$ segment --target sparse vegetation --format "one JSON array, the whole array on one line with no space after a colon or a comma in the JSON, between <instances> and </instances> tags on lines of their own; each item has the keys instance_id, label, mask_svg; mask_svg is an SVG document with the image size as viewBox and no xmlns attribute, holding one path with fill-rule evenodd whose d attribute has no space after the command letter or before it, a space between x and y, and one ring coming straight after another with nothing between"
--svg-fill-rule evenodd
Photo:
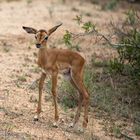
<instances>
[{"instance_id":1,"label":"sparse vegetation","mask_svg":"<svg viewBox=\"0 0 140 140\"><path fill-rule=\"evenodd\" d=\"M75 88L67 81L63 81L60 86L58 99L60 103L61 105L62 103L62 107L63 106L65 110L69 108L72 108L77 106L78 98L78 94Z\"/></svg>"},{"instance_id":2,"label":"sparse vegetation","mask_svg":"<svg viewBox=\"0 0 140 140\"><path fill-rule=\"evenodd\" d=\"M32 66L34 67L33 68L29 70L34 73L39 73L40 71L41 70L37 67Z\"/></svg>"},{"instance_id":3,"label":"sparse vegetation","mask_svg":"<svg viewBox=\"0 0 140 140\"><path fill-rule=\"evenodd\" d=\"M119 39L118 47L117 48L118 54L119 56L113 60L109 61L111 62L110 64L111 70L112 70L116 73L118 72L125 75L129 76L130 79L134 81L135 84L137 84L139 83L140 73L139 75L140 67L139 61L140 57L140 50L139 52L140 46L139 48L140 40L140 30L138 24L139 26L138 20L139 20L136 15L136 12L134 11L129 10L127 15L127 19L125 22L126 27L127 25L127 29L124 29L122 26L122 29L119 29L115 28L115 30L120 30L122 35L117 34L117 36Z\"/></svg>"},{"instance_id":4,"label":"sparse vegetation","mask_svg":"<svg viewBox=\"0 0 140 140\"><path fill-rule=\"evenodd\" d=\"M102 9L107 10L114 10L115 9L117 5L119 0L109 0L111 1L107 2L107 4L105 4L102 8Z\"/></svg>"},{"instance_id":5,"label":"sparse vegetation","mask_svg":"<svg viewBox=\"0 0 140 140\"><path fill-rule=\"evenodd\" d=\"M140 65L139 61L140 57L140 20L139 16L140 12L134 10L139 9L139 3L131 4L126 1L109 0L105 1L100 0L76 1L61 0L55 1L46 1L42 0L38 1L28 0L24 1L18 0L0 0L1 20L0 47L0 66L1 70L0 77L1 84L0 105L0 139L63 139L97 140L104 139L131 139L135 140L140 139L140 90L139 86L140 82ZM41 71L37 66L36 61L38 48L34 47L35 42L28 40L34 40L31 34L28 38L20 28L21 23L37 28L48 28L52 26L60 19L63 23L62 27L54 34L49 39L48 48L58 47L71 49L75 51L79 51L85 58L87 63L86 63L84 71L84 83L90 95L89 121L87 130L84 134L75 133L72 131L68 132L66 128L73 119L77 108L78 98L78 92L69 82L64 80L59 76L57 91L58 95L59 127L54 129L52 125L54 118L54 112L53 99L51 93L51 77L47 76L49 78L45 82L42 97L42 111L38 122L33 122L33 118L35 114L38 100L38 81ZM81 116L79 123L80 125L82 121ZM112 24L108 21L113 19ZM104 41L105 37L109 39ZM109 45L114 47L112 48L107 46ZM83 109L81 115L83 117ZM66 31L64 36L64 29Z\"/></svg>"},{"instance_id":6,"label":"sparse vegetation","mask_svg":"<svg viewBox=\"0 0 140 140\"><path fill-rule=\"evenodd\" d=\"M26 77L23 75L19 76L18 77L18 81L22 82L26 82Z\"/></svg>"},{"instance_id":7,"label":"sparse vegetation","mask_svg":"<svg viewBox=\"0 0 140 140\"><path fill-rule=\"evenodd\" d=\"M133 9L131 9L127 11L126 14L127 18L126 19L126 23L131 24L129 25L133 25L137 23L138 21L137 12Z\"/></svg>"},{"instance_id":8,"label":"sparse vegetation","mask_svg":"<svg viewBox=\"0 0 140 140\"><path fill-rule=\"evenodd\" d=\"M67 30L63 37L63 40L65 44L69 49L73 50L80 51L80 47L79 44L74 44L72 41L72 36L70 32L68 31Z\"/></svg>"},{"instance_id":9,"label":"sparse vegetation","mask_svg":"<svg viewBox=\"0 0 140 140\"><path fill-rule=\"evenodd\" d=\"M140 136L140 126L139 125L135 125L134 128L134 133L138 136Z\"/></svg>"},{"instance_id":10,"label":"sparse vegetation","mask_svg":"<svg viewBox=\"0 0 140 140\"><path fill-rule=\"evenodd\" d=\"M71 37L72 39L72 37L70 32L68 31L66 31L65 35L63 37L64 42L69 48L72 47Z\"/></svg>"},{"instance_id":11,"label":"sparse vegetation","mask_svg":"<svg viewBox=\"0 0 140 140\"><path fill-rule=\"evenodd\" d=\"M95 29L95 25L90 22L85 22L82 27L85 31L86 32L88 32L94 29Z\"/></svg>"},{"instance_id":12,"label":"sparse vegetation","mask_svg":"<svg viewBox=\"0 0 140 140\"><path fill-rule=\"evenodd\" d=\"M99 0L91 0L89 1L93 4L99 4Z\"/></svg>"},{"instance_id":13,"label":"sparse vegetation","mask_svg":"<svg viewBox=\"0 0 140 140\"><path fill-rule=\"evenodd\" d=\"M10 48L5 46L3 49L3 51L7 53L8 52L10 51Z\"/></svg>"},{"instance_id":14,"label":"sparse vegetation","mask_svg":"<svg viewBox=\"0 0 140 140\"><path fill-rule=\"evenodd\" d=\"M27 4L31 4L32 2L32 0L27 0Z\"/></svg>"},{"instance_id":15,"label":"sparse vegetation","mask_svg":"<svg viewBox=\"0 0 140 140\"><path fill-rule=\"evenodd\" d=\"M121 136L121 131L119 127L115 126L113 128L113 133L116 138L120 138Z\"/></svg>"}]
</instances>

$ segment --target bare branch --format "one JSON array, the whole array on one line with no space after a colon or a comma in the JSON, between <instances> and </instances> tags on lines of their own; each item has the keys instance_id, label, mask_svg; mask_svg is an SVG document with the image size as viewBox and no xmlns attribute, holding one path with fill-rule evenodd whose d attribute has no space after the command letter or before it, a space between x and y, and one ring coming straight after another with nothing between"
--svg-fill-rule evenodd
<instances>
[{"instance_id":1,"label":"bare branch","mask_svg":"<svg viewBox=\"0 0 140 140\"><path fill-rule=\"evenodd\" d=\"M127 45L128 46L133 46L130 44L115 44L110 41L106 36L98 32L98 31L94 29L89 32L81 33L74 34L76 33L74 33L70 32L72 36L73 39L76 39L80 37L92 35L100 36L100 38L101 36L100 41L103 39L111 46L113 47L117 47L122 46L122 47Z\"/></svg>"}]
</instances>

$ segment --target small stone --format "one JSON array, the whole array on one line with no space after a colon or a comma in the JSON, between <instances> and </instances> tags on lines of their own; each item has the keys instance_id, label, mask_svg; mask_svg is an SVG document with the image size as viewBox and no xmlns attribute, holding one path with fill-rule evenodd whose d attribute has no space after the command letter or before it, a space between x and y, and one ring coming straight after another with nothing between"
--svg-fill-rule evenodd
<instances>
[{"instance_id":1,"label":"small stone","mask_svg":"<svg viewBox=\"0 0 140 140\"><path fill-rule=\"evenodd\" d=\"M59 123L55 122L53 123L53 127L58 128L58 124Z\"/></svg>"},{"instance_id":2,"label":"small stone","mask_svg":"<svg viewBox=\"0 0 140 140\"><path fill-rule=\"evenodd\" d=\"M69 128L73 128L74 127L74 123L70 123L69 126Z\"/></svg>"},{"instance_id":3,"label":"small stone","mask_svg":"<svg viewBox=\"0 0 140 140\"><path fill-rule=\"evenodd\" d=\"M34 121L38 121L39 120L37 115L35 116L34 117Z\"/></svg>"}]
</instances>

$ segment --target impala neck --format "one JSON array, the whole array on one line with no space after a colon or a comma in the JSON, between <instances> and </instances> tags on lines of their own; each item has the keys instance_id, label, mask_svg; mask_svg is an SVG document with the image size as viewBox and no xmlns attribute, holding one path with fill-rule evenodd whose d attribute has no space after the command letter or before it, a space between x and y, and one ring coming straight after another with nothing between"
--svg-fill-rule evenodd
<instances>
[{"instance_id":1,"label":"impala neck","mask_svg":"<svg viewBox=\"0 0 140 140\"><path fill-rule=\"evenodd\" d=\"M42 49L47 49L47 42L45 42L41 44L43 45L39 48Z\"/></svg>"},{"instance_id":2,"label":"impala neck","mask_svg":"<svg viewBox=\"0 0 140 140\"><path fill-rule=\"evenodd\" d=\"M47 45L43 45L43 46L38 49L42 50L47 49Z\"/></svg>"},{"instance_id":3,"label":"impala neck","mask_svg":"<svg viewBox=\"0 0 140 140\"><path fill-rule=\"evenodd\" d=\"M41 46L43 47L39 48L38 53L38 65L43 68L44 67L46 63L47 51L47 45L45 46Z\"/></svg>"}]
</instances>

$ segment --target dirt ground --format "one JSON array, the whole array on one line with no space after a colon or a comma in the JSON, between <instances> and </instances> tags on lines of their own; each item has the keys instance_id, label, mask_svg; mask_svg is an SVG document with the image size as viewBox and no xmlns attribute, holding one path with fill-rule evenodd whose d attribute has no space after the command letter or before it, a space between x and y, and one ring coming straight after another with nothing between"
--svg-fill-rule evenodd
<instances>
[{"instance_id":1,"label":"dirt ground","mask_svg":"<svg viewBox=\"0 0 140 140\"><path fill-rule=\"evenodd\" d=\"M52 100L51 95L47 93L45 88L44 90L42 108L43 106L43 112L41 113L41 117L38 122L34 122L33 119L36 109L37 104L36 100L38 96L38 91L36 87L34 90L29 89L30 84L40 76L40 71L35 63L37 50L34 45L34 36L26 34L22 27L23 26L29 26L34 27L38 29L42 28L47 29L61 22L63 23L63 26L56 31L50 38L49 41L50 41L49 45L54 45L57 47L64 47L64 45L60 43L59 44L55 43L62 39L65 30L69 30L73 32L79 32L80 30L77 24L72 19L77 15L82 14L85 21L86 20L92 20L102 32L105 32L111 19L116 21L123 17L123 8L113 12L107 11L102 11L99 5L95 5L87 3L82 3L78 1L66 2L65 4L60 0L24 0L18 1L6 2L4 1L0 2L0 71L0 132L0 140L30 140L28 139L37 140L76 140L89 140L93 139L106 140L115 140L116 138L110 135L107 135L103 129L103 122L104 120L96 116L97 112L91 111L89 115L89 124L87 129L84 134L80 134L73 132L67 130L67 126L71 121L71 114L76 110L70 110L65 112L59 104L59 112L61 121L58 128L54 128L52 125L54 116L54 108ZM112 55L112 51L103 47L101 48L97 48L92 46L88 46L88 43L85 43L82 48L83 51L86 58L90 57L93 52L98 56L101 56L105 58ZM82 125L82 117L78 124ZM87 16L89 12L92 16ZM44 100L47 96L48 101ZM134 138L138 139L137 137Z\"/></svg>"}]
</instances>

